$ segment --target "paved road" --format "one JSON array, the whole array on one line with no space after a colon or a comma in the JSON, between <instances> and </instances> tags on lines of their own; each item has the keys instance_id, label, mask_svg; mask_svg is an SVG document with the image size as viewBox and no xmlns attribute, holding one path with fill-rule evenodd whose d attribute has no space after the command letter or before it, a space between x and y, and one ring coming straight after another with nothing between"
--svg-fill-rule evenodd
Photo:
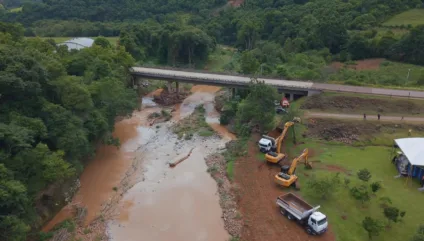
<instances>
[{"instance_id":1,"label":"paved road","mask_svg":"<svg viewBox=\"0 0 424 241\"><path fill-rule=\"evenodd\" d=\"M304 116L307 117L326 118L347 119L352 119L361 120L363 119L363 115L357 114L335 114L331 113L315 112L305 112ZM404 117L403 121L401 116L385 116L381 115L380 121L401 122L419 122L424 123L424 117ZM367 120L378 120L377 115L367 115Z\"/></svg>"},{"instance_id":2,"label":"paved road","mask_svg":"<svg viewBox=\"0 0 424 241\"><path fill-rule=\"evenodd\" d=\"M316 83L309 81L303 81L279 79L257 78L270 85L282 88L297 90L312 91L331 91L369 94L401 97L424 98L424 91L415 91L392 89L375 88L371 87L364 87L332 84ZM205 84L234 85L247 85L250 81L250 77L246 76L230 75L189 71L180 71L167 69L134 67L129 70L135 75L148 78L151 77L164 78L162 79L185 81L183 80L200 82Z\"/></svg>"}]
</instances>

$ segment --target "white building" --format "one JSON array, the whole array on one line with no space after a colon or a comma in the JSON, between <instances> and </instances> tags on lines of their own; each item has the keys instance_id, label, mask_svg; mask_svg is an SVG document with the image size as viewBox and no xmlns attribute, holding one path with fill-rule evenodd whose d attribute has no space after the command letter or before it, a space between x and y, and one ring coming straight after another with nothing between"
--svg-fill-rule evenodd
<instances>
[{"instance_id":1,"label":"white building","mask_svg":"<svg viewBox=\"0 0 424 241\"><path fill-rule=\"evenodd\" d=\"M82 37L80 38L74 38L66 41L62 43L57 44L58 46L62 45L66 45L68 48L68 50L73 50L71 49L79 50L87 47L91 47L93 45L94 41L93 39L89 38Z\"/></svg>"}]
</instances>

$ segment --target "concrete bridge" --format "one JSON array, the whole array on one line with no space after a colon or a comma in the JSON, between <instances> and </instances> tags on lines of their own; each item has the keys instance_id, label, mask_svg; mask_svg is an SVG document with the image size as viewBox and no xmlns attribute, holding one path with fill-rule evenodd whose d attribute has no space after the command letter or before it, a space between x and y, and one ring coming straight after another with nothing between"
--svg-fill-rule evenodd
<instances>
[{"instance_id":1,"label":"concrete bridge","mask_svg":"<svg viewBox=\"0 0 424 241\"><path fill-rule=\"evenodd\" d=\"M290 99L294 99L295 95L307 96L323 92L323 91L334 92L358 93L391 96L399 97L424 98L424 91L415 91L366 87L365 87L319 83L315 83L310 81L302 81L277 79L259 78L256 79L263 81L267 84L276 87L281 94L283 92L290 95ZM176 82L178 87L178 82L183 82L197 84L223 86L233 88L244 87L250 84L250 77L245 76L231 75L185 71L181 71L165 69L137 67L132 67L130 70L132 74L135 78L164 80Z\"/></svg>"}]
</instances>

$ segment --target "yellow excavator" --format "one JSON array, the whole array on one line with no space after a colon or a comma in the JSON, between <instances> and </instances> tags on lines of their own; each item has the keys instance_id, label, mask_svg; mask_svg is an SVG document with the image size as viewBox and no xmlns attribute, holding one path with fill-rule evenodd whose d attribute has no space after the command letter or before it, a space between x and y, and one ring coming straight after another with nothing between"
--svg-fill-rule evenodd
<instances>
[{"instance_id":1,"label":"yellow excavator","mask_svg":"<svg viewBox=\"0 0 424 241\"><path fill-rule=\"evenodd\" d=\"M281 172L275 175L275 182L279 185L286 187L288 187L292 186L296 187L296 182L298 178L295 174L296 167L298 162L303 159L304 159L304 164L307 169L311 169L312 167L311 163L309 162L308 161L308 150L306 147L301 154L297 158L293 159L293 160L290 166L282 166L281 168Z\"/></svg>"},{"instance_id":2,"label":"yellow excavator","mask_svg":"<svg viewBox=\"0 0 424 241\"><path fill-rule=\"evenodd\" d=\"M265 154L266 161L272 163L278 163L286 157L286 155L282 153L281 154L281 149L282 143L286 135L289 128L294 125L294 122L290 121L291 122L286 122L284 126L284 129L279 137L278 137L276 142L277 142L276 152L271 151Z\"/></svg>"}]
</instances>

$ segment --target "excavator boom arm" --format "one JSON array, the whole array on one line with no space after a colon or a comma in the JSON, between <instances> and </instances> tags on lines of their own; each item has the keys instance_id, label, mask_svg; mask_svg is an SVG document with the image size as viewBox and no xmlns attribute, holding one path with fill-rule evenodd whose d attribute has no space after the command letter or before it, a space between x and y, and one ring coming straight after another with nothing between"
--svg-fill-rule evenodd
<instances>
[{"instance_id":1,"label":"excavator boom arm","mask_svg":"<svg viewBox=\"0 0 424 241\"><path fill-rule=\"evenodd\" d=\"M295 122L291 122L290 120L290 122L286 122L284 126L284 129L281 135L279 136L277 140L278 140L277 149L277 153L280 153L281 149L281 146L286 134L287 134L288 129L295 124L293 123Z\"/></svg>"},{"instance_id":2,"label":"excavator boom arm","mask_svg":"<svg viewBox=\"0 0 424 241\"><path fill-rule=\"evenodd\" d=\"M308 156L308 150L309 149L305 148L300 156L299 156L293 160L291 165L287 173L287 174L292 175L297 165L298 161L302 159L303 158L305 159L305 163L307 162Z\"/></svg>"}]
</instances>

